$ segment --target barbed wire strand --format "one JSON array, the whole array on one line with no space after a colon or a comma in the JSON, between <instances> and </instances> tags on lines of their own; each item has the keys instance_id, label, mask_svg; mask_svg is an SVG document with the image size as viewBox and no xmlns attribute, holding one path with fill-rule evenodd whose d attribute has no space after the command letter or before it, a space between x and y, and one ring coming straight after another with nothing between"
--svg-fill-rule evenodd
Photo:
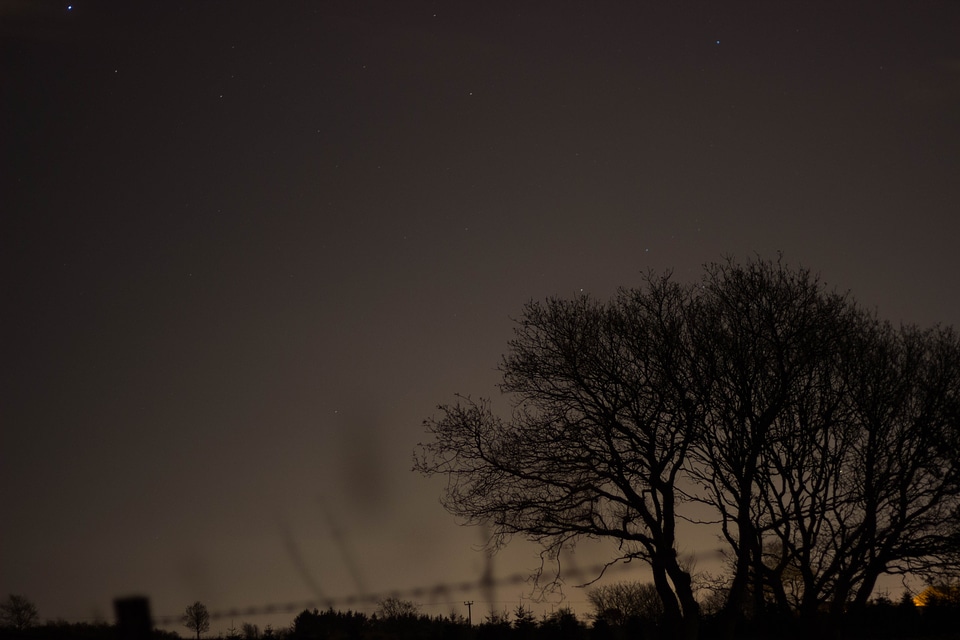
<instances>
[{"instance_id":1,"label":"barbed wire strand","mask_svg":"<svg viewBox=\"0 0 960 640\"><path fill-rule=\"evenodd\" d=\"M441 583L431 586L424 586L405 589L338 597L324 597L310 600L247 606L215 610L209 613L211 621L232 618L279 614L293 614L308 610L335 610L366 605L376 605L388 598L412 600L420 604L426 599L428 604L448 604L456 600L443 600L454 595L478 591L491 594L493 588L535 583L534 575L527 573L516 573L496 580L486 574L478 579L456 583ZM571 568L563 572L562 581L592 579L601 574L635 569L636 565L629 563L611 565L598 564L585 568ZM168 626L181 623L182 615L165 615L155 618L157 626Z\"/></svg>"}]
</instances>

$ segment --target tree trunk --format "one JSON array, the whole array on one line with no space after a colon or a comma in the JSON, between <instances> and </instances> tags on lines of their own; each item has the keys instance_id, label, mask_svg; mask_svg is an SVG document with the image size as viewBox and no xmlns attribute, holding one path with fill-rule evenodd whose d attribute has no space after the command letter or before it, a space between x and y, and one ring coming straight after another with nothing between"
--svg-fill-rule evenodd
<instances>
[{"instance_id":1,"label":"tree trunk","mask_svg":"<svg viewBox=\"0 0 960 640\"><path fill-rule=\"evenodd\" d=\"M678 623L682 617L681 609L678 603L676 595L667 577L667 572L665 564L662 559L655 557L651 559L651 565L654 582L655 587L663 605L664 611L664 618L672 625Z\"/></svg>"},{"instance_id":2,"label":"tree trunk","mask_svg":"<svg viewBox=\"0 0 960 640\"><path fill-rule=\"evenodd\" d=\"M856 592L852 601L852 607L856 610L862 610L866 605L880 575L881 571L870 565L864 573L864 577Z\"/></svg>"},{"instance_id":3,"label":"tree trunk","mask_svg":"<svg viewBox=\"0 0 960 640\"><path fill-rule=\"evenodd\" d=\"M691 578L688 572L682 569L674 556L668 571L674 586L682 611L682 622L678 632L678 637L684 640L697 640L699 634L700 612L699 604L694 597Z\"/></svg>"},{"instance_id":4,"label":"tree trunk","mask_svg":"<svg viewBox=\"0 0 960 640\"><path fill-rule=\"evenodd\" d=\"M665 619L672 633L677 640L697 640L699 632L699 606L693 595L691 577L679 566L675 551L658 554L652 558L651 565L653 569L654 583L664 607Z\"/></svg>"},{"instance_id":5,"label":"tree trunk","mask_svg":"<svg viewBox=\"0 0 960 640\"><path fill-rule=\"evenodd\" d=\"M740 512L737 518L738 536L736 552L736 562L734 574L726 604L721 614L721 636L731 640L735 635L737 625L742 621L747 601L747 593L750 581L751 559L750 544L753 528L748 515L749 506L739 505Z\"/></svg>"}]
</instances>

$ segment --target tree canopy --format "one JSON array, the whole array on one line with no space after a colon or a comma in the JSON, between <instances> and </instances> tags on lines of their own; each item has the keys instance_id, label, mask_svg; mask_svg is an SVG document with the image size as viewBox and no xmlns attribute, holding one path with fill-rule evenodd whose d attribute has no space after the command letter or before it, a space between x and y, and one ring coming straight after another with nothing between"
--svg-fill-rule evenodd
<instances>
[{"instance_id":1,"label":"tree canopy","mask_svg":"<svg viewBox=\"0 0 960 640\"><path fill-rule=\"evenodd\" d=\"M195 633L198 640L203 632L209 631L210 627L210 616L206 606L199 601L197 601L186 608L182 618L182 624Z\"/></svg>"},{"instance_id":2,"label":"tree canopy","mask_svg":"<svg viewBox=\"0 0 960 640\"><path fill-rule=\"evenodd\" d=\"M849 295L833 292L810 270L759 259L741 265L733 260L707 266L701 281L684 285L668 274L649 274L640 288L624 289L606 303L587 296L530 303L524 308L501 364L502 390L514 406L509 418L495 413L489 401L461 397L424 422L429 438L415 453L415 470L448 478L442 504L466 523L491 525L495 548L518 534L542 544L547 559L584 537L616 540L620 553L610 561L639 559L649 563L665 617L688 637L696 636L700 614L690 574L678 558L677 523L693 504L712 511L733 562L725 611L731 621L765 606L811 615L820 608L863 605L883 573L910 572L938 575L956 566L960 526L960 340L951 328L895 327L859 307Z\"/></svg>"},{"instance_id":3,"label":"tree canopy","mask_svg":"<svg viewBox=\"0 0 960 640\"><path fill-rule=\"evenodd\" d=\"M28 628L37 624L39 620L39 614L36 606L27 598L23 596L15 594L9 594L6 600L0 602L0 625L10 628L18 632L21 632Z\"/></svg>"}]
</instances>

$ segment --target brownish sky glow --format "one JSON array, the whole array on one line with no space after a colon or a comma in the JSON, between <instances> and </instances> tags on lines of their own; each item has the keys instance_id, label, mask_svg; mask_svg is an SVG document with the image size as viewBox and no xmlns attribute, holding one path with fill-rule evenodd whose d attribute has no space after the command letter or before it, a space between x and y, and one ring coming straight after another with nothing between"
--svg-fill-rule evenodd
<instances>
[{"instance_id":1,"label":"brownish sky glow","mask_svg":"<svg viewBox=\"0 0 960 640\"><path fill-rule=\"evenodd\" d=\"M459 528L437 503L440 487L409 472L423 417L455 394L495 395L496 366L524 301L585 290L603 298L649 269L673 268L680 279L698 278L701 264L726 255L774 257L778 249L895 322L960 324L960 4L953 2L598 2L188 1L38 0L0 5L0 260L2 264L2 403L0 407L0 594L21 593L36 601L43 618L109 616L112 597L133 592L150 595L155 613L170 616L198 598L214 609L478 580L484 566L477 531ZM495 562L498 576L535 566L532 552L517 548ZM425 607L426 613L466 612L459 594ZM709 535L690 536L688 551L710 552ZM512 609L522 586L496 593Z\"/></svg>"}]
</instances>

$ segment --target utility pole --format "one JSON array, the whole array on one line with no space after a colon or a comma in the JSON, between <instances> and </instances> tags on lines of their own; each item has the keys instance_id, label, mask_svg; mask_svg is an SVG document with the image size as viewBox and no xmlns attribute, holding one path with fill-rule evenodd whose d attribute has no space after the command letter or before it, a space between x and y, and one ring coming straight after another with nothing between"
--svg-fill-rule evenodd
<instances>
[{"instance_id":1,"label":"utility pole","mask_svg":"<svg viewBox=\"0 0 960 640\"><path fill-rule=\"evenodd\" d=\"M472 626L472 607L473 601L465 601L464 604L468 609L468 626Z\"/></svg>"}]
</instances>

